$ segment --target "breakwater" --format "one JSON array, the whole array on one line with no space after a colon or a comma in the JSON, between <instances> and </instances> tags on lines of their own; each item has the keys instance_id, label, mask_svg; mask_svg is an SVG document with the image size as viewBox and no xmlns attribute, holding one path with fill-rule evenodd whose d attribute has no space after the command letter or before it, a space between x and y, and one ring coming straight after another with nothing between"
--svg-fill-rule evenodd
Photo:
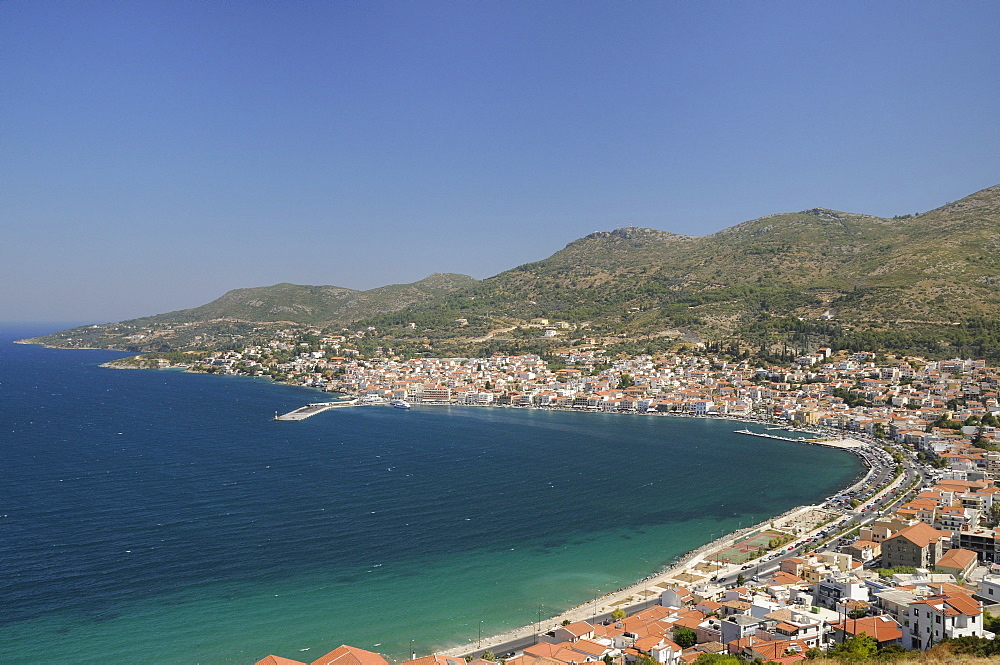
<instances>
[{"instance_id":1,"label":"breakwater","mask_svg":"<svg viewBox=\"0 0 1000 665\"><path fill-rule=\"evenodd\" d=\"M304 420L322 412L332 409L352 407L359 405L357 400L351 400L349 401L311 403L281 415L275 414L273 420L278 421L299 421Z\"/></svg>"}]
</instances>

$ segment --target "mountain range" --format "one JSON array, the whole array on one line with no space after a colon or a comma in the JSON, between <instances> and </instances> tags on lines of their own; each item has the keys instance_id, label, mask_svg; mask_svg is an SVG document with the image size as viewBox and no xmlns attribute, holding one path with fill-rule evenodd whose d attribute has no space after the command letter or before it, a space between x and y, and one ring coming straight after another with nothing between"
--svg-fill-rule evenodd
<instances>
[{"instance_id":1,"label":"mountain range","mask_svg":"<svg viewBox=\"0 0 1000 665\"><path fill-rule=\"evenodd\" d=\"M668 339L739 340L766 346L791 332L830 337L868 333L908 334L947 343L1000 318L1000 184L924 213L887 218L820 208L770 215L699 237L631 227L593 233L572 242L548 258L517 267L481 281L464 275L436 274L418 282L360 291L331 286L304 286L288 284L235 290L201 307L113 324L75 329L37 340L54 346L77 345L144 350L195 347L199 331L216 334L285 322L327 328L366 326L391 331L395 340L468 342L487 339L490 330L512 328L540 318L563 321L582 335L631 340ZM168 327L172 335L154 334Z\"/></svg>"}]
</instances>

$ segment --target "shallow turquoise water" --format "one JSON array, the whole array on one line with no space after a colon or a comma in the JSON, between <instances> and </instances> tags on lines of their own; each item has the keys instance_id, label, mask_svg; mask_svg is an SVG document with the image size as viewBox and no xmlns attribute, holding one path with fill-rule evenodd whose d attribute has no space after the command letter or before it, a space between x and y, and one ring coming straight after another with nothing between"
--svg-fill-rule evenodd
<instances>
[{"instance_id":1,"label":"shallow turquoise water","mask_svg":"<svg viewBox=\"0 0 1000 665\"><path fill-rule=\"evenodd\" d=\"M6 343L27 331L11 330L0 341L0 464L5 480L0 495L0 592L7 601L0 619L0 660L120 662L145 658L153 651L166 663L250 663L269 653L310 660L344 642L404 658L411 641L419 654L488 635L536 621L540 607L546 617L651 574L682 554L720 535L830 494L861 473L855 457L839 451L732 434L740 425L723 421L475 408L347 409L324 413L299 423L273 423L270 416L315 399L316 393L252 380L165 372L112 371L96 367L114 353L49 350Z\"/></svg>"}]
</instances>

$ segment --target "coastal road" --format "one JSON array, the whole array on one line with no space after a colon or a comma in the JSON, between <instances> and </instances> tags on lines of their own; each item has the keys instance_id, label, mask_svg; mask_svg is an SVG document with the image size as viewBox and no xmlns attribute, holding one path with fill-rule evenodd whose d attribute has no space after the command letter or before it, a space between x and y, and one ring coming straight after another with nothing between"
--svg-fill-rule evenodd
<instances>
[{"instance_id":1,"label":"coastal road","mask_svg":"<svg viewBox=\"0 0 1000 665\"><path fill-rule=\"evenodd\" d=\"M873 508L858 514L853 514L836 530L848 533L854 529L867 525L879 518L882 513L893 508L907 500L909 493L894 492L888 488L883 490L877 500L872 504ZM718 583L724 586L735 585L738 576L741 572L747 580L752 582L754 577L759 581L763 581L779 569L781 561L813 549L806 543L781 556L771 560L753 564L748 568L733 572L718 578ZM901 490L909 486L915 480L921 481L914 491L919 491L926 478L923 470L911 464L908 460L904 460L904 472L901 483L897 487ZM851 542L856 538L840 536L831 540L816 551L838 551L841 545Z\"/></svg>"},{"instance_id":2,"label":"coastal road","mask_svg":"<svg viewBox=\"0 0 1000 665\"><path fill-rule=\"evenodd\" d=\"M904 472L894 487L887 487L875 493L874 489L891 480L892 463L883 451L868 450L868 455L874 462L874 473L862 482L860 491L850 493L863 502L862 506L867 509L857 512L841 509L843 515L848 518L835 529L849 534L852 530L871 523L883 513L906 500L902 490L917 480L923 483L927 480L924 471L909 459L904 458L903 464ZM764 580L779 569L781 561L815 549L819 551L837 551L842 544L852 542L856 538L840 536L833 539L820 548L815 548L807 541L778 557L754 563L745 568L731 572L717 578L717 583L726 586L734 586L740 573L749 582Z\"/></svg>"}]
</instances>

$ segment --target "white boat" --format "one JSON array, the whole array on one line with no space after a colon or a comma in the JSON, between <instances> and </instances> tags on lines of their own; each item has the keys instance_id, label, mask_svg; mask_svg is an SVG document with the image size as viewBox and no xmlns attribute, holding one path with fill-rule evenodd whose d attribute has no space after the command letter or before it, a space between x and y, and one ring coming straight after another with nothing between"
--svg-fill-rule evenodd
<instances>
[{"instance_id":1,"label":"white boat","mask_svg":"<svg viewBox=\"0 0 1000 665\"><path fill-rule=\"evenodd\" d=\"M395 408L402 409L410 409L411 407L409 403L402 399L394 399L390 401L390 405Z\"/></svg>"}]
</instances>

